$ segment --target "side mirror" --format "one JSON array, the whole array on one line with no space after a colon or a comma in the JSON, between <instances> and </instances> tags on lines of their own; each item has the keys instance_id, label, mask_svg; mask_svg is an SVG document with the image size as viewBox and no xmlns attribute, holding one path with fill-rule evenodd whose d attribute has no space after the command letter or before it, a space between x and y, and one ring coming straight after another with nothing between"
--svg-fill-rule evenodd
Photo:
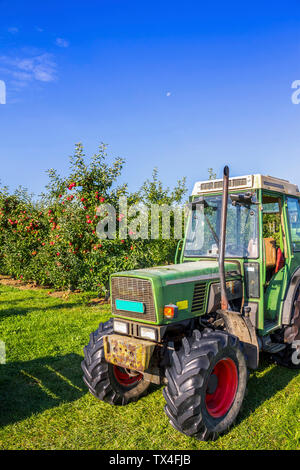
<instances>
[{"instance_id":1,"label":"side mirror","mask_svg":"<svg viewBox=\"0 0 300 470\"><path fill-rule=\"evenodd\" d=\"M174 260L174 264L178 264L177 262L179 251L181 251L181 246L183 243L183 239L180 239L178 242L176 249L175 257Z\"/></svg>"}]
</instances>

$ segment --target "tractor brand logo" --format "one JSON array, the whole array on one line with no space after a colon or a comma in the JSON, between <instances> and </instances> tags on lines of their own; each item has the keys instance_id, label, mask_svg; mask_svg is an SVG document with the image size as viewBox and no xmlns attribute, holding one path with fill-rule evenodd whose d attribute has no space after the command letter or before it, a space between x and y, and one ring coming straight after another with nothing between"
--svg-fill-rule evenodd
<instances>
[{"instance_id":1,"label":"tractor brand logo","mask_svg":"<svg viewBox=\"0 0 300 470\"><path fill-rule=\"evenodd\" d=\"M299 365L300 363L300 340L297 340L292 343L292 348L295 349L295 350L292 355L292 363L295 365Z\"/></svg>"},{"instance_id":2,"label":"tractor brand logo","mask_svg":"<svg viewBox=\"0 0 300 470\"><path fill-rule=\"evenodd\" d=\"M2 80L0 80L0 104L6 104L6 86L4 81Z\"/></svg>"},{"instance_id":3,"label":"tractor brand logo","mask_svg":"<svg viewBox=\"0 0 300 470\"><path fill-rule=\"evenodd\" d=\"M180 301L176 302L176 304L179 310L184 310L188 309L188 300L182 300L184 301Z\"/></svg>"},{"instance_id":4,"label":"tractor brand logo","mask_svg":"<svg viewBox=\"0 0 300 470\"><path fill-rule=\"evenodd\" d=\"M5 364L6 362L6 349L5 344L4 342L0 340L0 364Z\"/></svg>"}]
</instances>

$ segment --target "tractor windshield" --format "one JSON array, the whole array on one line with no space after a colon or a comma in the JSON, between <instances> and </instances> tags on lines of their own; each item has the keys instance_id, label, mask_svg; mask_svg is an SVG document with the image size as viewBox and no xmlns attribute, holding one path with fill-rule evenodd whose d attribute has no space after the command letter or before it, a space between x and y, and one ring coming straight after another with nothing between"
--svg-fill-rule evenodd
<instances>
[{"instance_id":1,"label":"tractor windshield","mask_svg":"<svg viewBox=\"0 0 300 470\"><path fill-rule=\"evenodd\" d=\"M201 202L194 205L189 218L187 233L184 252L184 256L191 257L214 257L218 256L221 218L222 195L217 196L209 196L202 198ZM258 258L258 225L257 206L254 204L234 204L229 195L228 202L225 257L235 257Z\"/></svg>"}]
</instances>

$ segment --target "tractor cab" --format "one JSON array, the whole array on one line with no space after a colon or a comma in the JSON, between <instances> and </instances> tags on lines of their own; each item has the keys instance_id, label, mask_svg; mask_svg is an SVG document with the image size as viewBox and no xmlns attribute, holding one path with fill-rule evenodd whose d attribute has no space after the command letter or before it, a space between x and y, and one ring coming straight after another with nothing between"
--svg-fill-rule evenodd
<instances>
[{"instance_id":1,"label":"tractor cab","mask_svg":"<svg viewBox=\"0 0 300 470\"><path fill-rule=\"evenodd\" d=\"M284 296L291 273L300 263L300 194L297 186L281 179L259 175L248 175L229 179L225 252L225 263L236 262L243 278L244 295L240 302L249 308L252 323L262 334L269 333L281 324ZM180 259L180 263L195 260L218 259L220 242L223 180L211 180L196 183L190 200L191 209ZM233 309L238 305L232 305Z\"/></svg>"}]
</instances>

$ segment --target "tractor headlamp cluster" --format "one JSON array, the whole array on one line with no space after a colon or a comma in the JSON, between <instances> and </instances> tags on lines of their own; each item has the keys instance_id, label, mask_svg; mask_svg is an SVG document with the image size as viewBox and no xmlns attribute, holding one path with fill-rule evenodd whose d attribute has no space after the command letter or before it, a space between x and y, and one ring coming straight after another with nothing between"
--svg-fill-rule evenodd
<instances>
[{"instance_id":1,"label":"tractor headlamp cluster","mask_svg":"<svg viewBox=\"0 0 300 470\"><path fill-rule=\"evenodd\" d=\"M139 334L142 338L152 340L157 340L157 333L156 329L152 328L146 327L141 326L139 329Z\"/></svg>"},{"instance_id":2,"label":"tractor headlamp cluster","mask_svg":"<svg viewBox=\"0 0 300 470\"><path fill-rule=\"evenodd\" d=\"M133 325L128 322L123 321L115 319L114 320L113 325L113 329L115 333L117 333L127 335L132 335L136 337L140 337L144 339L152 340L153 341L157 341L158 336L157 331L156 329L151 327L139 325L135 326L134 330L132 330L132 326Z\"/></svg>"},{"instance_id":3,"label":"tractor headlamp cluster","mask_svg":"<svg viewBox=\"0 0 300 470\"><path fill-rule=\"evenodd\" d=\"M119 321L114 319L113 328L116 333L127 334L129 333L129 324L126 322Z\"/></svg>"}]
</instances>

